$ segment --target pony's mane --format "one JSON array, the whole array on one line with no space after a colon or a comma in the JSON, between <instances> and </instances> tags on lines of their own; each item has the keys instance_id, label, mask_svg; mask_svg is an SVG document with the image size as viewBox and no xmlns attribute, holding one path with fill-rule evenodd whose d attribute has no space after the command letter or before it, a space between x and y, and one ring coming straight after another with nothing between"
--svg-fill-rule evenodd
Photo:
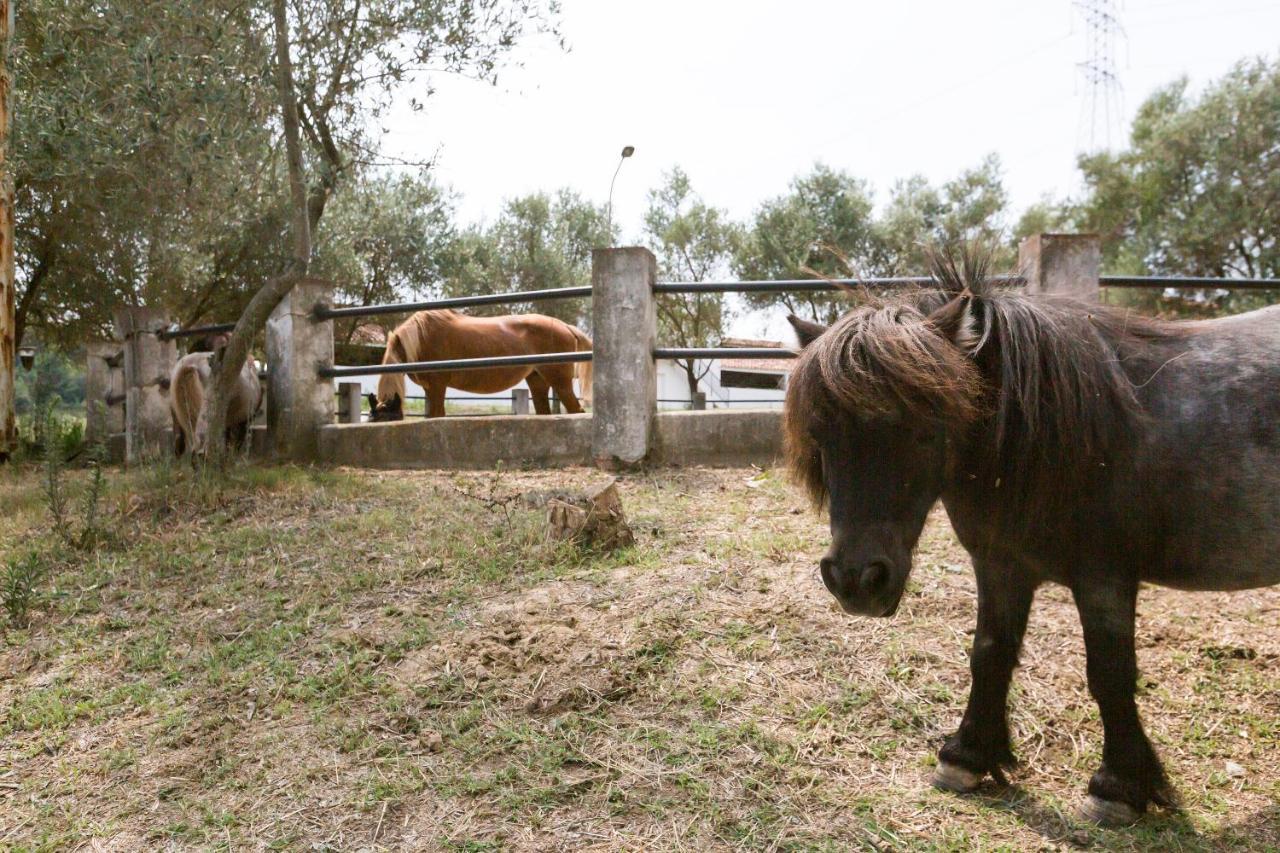
<instances>
[{"instance_id":1,"label":"pony's mane","mask_svg":"<svg viewBox=\"0 0 1280 853\"><path fill-rule=\"evenodd\" d=\"M871 418L899 415L945 426L951 437L979 450L974 455L985 463L977 474L1034 514L1032 482L1062 488L1070 478L1112 463L1144 414L1134 389L1148 376L1132 377L1128 371L1147 366L1150 342L1185 334L1183 327L1107 307L1025 292L993 280L988 274L990 254L967 250L934 254L930 266L936 289L909 295L907 304L860 306L841 319L802 352L789 380L785 419L786 453L793 474L818 504L826 498L811 428L817 420L836 417Z\"/></svg>"},{"instance_id":2,"label":"pony's mane","mask_svg":"<svg viewBox=\"0 0 1280 853\"><path fill-rule=\"evenodd\" d=\"M439 321L453 317L456 312L448 309L415 312L388 334L383 363L402 363L420 361L425 343L433 328ZM397 393L404 401L405 395L405 374L383 374L379 380L377 396L379 400L387 400Z\"/></svg>"}]
</instances>

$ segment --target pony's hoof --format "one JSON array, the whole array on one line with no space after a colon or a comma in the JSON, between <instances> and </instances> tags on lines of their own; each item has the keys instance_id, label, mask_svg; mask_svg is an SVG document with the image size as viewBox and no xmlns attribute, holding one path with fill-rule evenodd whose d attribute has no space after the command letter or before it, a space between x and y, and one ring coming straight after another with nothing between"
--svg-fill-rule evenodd
<instances>
[{"instance_id":1,"label":"pony's hoof","mask_svg":"<svg viewBox=\"0 0 1280 853\"><path fill-rule=\"evenodd\" d=\"M1091 794L1085 798L1079 809L1081 818L1104 827L1118 827L1131 825L1141 817L1139 811L1127 803L1119 801L1105 800Z\"/></svg>"},{"instance_id":2,"label":"pony's hoof","mask_svg":"<svg viewBox=\"0 0 1280 853\"><path fill-rule=\"evenodd\" d=\"M977 789L983 778L982 774L975 773L964 768L944 761L939 761L932 780L933 786L940 790L956 793L968 793Z\"/></svg>"}]
</instances>

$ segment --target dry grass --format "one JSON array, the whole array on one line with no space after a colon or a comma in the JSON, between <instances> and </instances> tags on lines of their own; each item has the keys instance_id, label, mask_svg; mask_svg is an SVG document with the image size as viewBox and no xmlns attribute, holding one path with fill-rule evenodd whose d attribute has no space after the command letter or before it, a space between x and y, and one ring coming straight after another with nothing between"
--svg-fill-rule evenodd
<instances>
[{"instance_id":1,"label":"dry grass","mask_svg":"<svg viewBox=\"0 0 1280 853\"><path fill-rule=\"evenodd\" d=\"M199 482L164 471L133 475L117 485L109 504L117 544L86 555L63 555L29 628L5 633L0 662L0 848L399 849L1059 849L1280 849L1280 589L1217 596L1147 589L1140 602L1141 709L1187 806L1182 815L1157 814L1122 832L1082 827L1069 816L1099 758L1100 726L1084 686L1082 642L1067 595L1050 588L1039 598L1012 704L1016 747L1025 764L1011 789L958 798L927 787L935 750L963 711L975 593L967 561L939 513L929 524L907 600L892 621L857 620L836 612L813 567L826 539L823 525L775 472L670 470L624 480L622 496L641 544L611 559L579 554L541 539L538 496L590 480L589 470L475 475L303 471L286 468L239 472L227 483ZM0 478L0 559L39 541L44 520L35 476ZM474 495L527 496L491 511Z\"/></svg>"}]
</instances>

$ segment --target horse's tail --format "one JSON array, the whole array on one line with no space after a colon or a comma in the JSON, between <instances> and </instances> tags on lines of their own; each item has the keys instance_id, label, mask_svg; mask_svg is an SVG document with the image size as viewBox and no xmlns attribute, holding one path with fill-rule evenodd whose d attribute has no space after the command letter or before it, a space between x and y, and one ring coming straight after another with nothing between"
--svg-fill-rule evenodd
<instances>
[{"instance_id":1,"label":"horse's tail","mask_svg":"<svg viewBox=\"0 0 1280 853\"><path fill-rule=\"evenodd\" d=\"M585 405L591 404L593 376L593 363L589 361L576 363L576 374L579 381L581 403ZM576 326L569 326L575 338L575 351L592 351L592 340Z\"/></svg>"},{"instance_id":2,"label":"horse's tail","mask_svg":"<svg viewBox=\"0 0 1280 853\"><path fill-rule=\"evenodd\" d=\"M182 446L187 453L194 449L194 440L197 423L203 404L204 389L198 366L190 363L180 363L175 369L170 382L170 405L175 428L181 431L183 439Z\"/></svg>"}]
</instances>

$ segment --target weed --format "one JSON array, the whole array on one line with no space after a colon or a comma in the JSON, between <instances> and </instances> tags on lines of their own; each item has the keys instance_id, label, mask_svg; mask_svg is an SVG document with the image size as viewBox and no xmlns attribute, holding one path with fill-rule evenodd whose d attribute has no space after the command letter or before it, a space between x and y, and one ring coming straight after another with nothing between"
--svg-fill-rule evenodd
<instances>
[{"instance_id":1,"label":"weed","mask_svg":"<svg viewBox=\"0 0 1280 853\"><path fill-rule=\"evenodd\" d=\"M36 588L47 572L45 562L38 552L32 551L24 557L6 562L3 575L0 579L0 595L10 622L17 627L26 627L29 622L29 611L37 596Z\"/></svg>"}]
</instances>

